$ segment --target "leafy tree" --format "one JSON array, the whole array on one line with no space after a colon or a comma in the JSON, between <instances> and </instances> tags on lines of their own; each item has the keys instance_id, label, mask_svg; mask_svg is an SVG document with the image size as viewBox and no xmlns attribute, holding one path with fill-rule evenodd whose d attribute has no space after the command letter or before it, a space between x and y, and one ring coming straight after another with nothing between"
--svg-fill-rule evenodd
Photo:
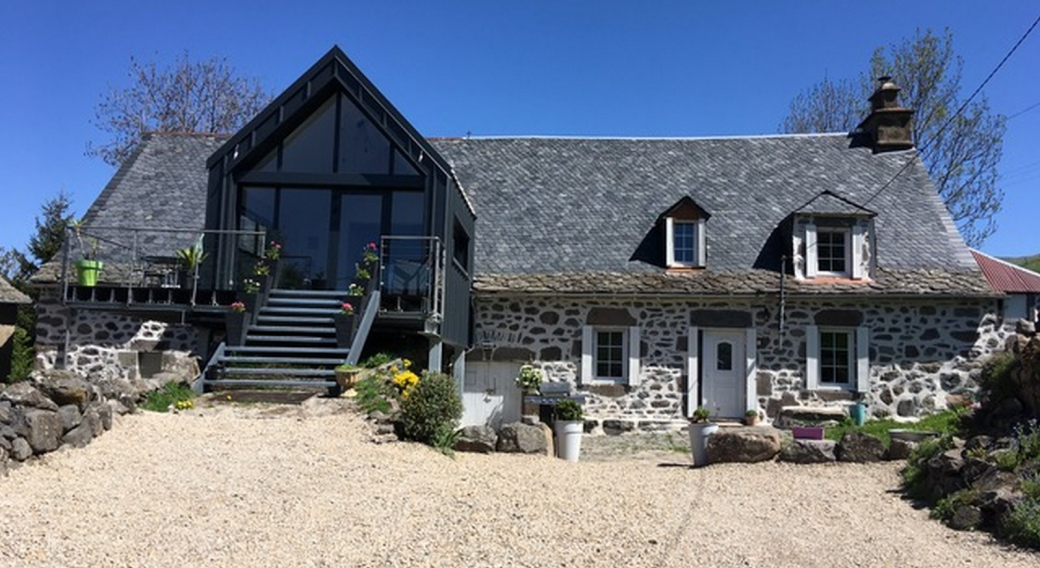
<instances>
[{"instance_id":1,"label":"leafy tree","mask_svg":"<svg viewBox=\"0 0 1040 568\"><path fill-rule=\"evenodd\" d=\"M968 244L977 247L996 230L994 216L1000 210L1003 193L997 185L997 165L1001 157L1006 118L992 112L985 96L981 94L957 116L952 116L964 103L961 94L962 58L954 53L952 34L947 30L939 36L930 30L917 30L914 36L887 47L877 47L870 61L869 71L852 80L831 81L828 77L795 97L779 130L790 133L852 131L869 112L867 99L874 89L874 78L889 74L902 89L900 95L902 104L915 110L912 128L919 154L939 193Z\"/></svg>"},{"instance_id":2,"label":"leafy tree","mask_svg":"<svg viewBox=\"0 0 1040 568\"><path fill-rule=\"evenodd\" d=\"M63 190L56 196L49 199L42 205L40 214L35 217L35 232L30 238L26 253L13 249L0 249L0 273L14 285L24 291L29 278L46 262L55 257L61 249L65 241L67 227L74 217L70 212L71 201L67 193Z\"/></svg>"},{"instance_id":3,"label":"leafy tree","mask_svg":"<svg viewBox=\"0 0 1040 568\"><path fill-rule=\"evenodd\" d=\"M95 126L113 136L111 140L101 145L88 144L87 155L101 158L110 165L117 167L131 154L143 135L148 132L229 133L236 131L263 108L271 97L256 80L238 76L225 58L214 57L204 61L192 61L185 51L171 67L159 68L155 62L142 64L132 57L129 70L130 86L122 88L110 87L95 109Z\"/></svg>"}]
</instances>

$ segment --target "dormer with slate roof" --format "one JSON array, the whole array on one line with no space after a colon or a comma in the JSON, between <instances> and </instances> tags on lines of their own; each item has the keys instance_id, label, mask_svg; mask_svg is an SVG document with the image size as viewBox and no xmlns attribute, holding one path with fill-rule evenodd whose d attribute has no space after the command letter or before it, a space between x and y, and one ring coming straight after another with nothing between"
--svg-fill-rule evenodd
<instances>
[{"instance_id":1,"label":"dormer with slate roof","mask_svg":"<svg viewBox=\"0 0 1040 568\"><path fill-rule=\"evenodd\" d=\"M664 249L666 253L665 265L669 268L702 268L706 266L706 221L712 216L705 209L701 207L689 196L685 196L658 217L658 225L663 224L665 237Z\"/></svg>"},{"instance_id":2,"label":"dormer with slate roof","mask_svg":"<svg viewBox=\"0 0 1040 568\"><path fill-rule=\"evenodd\" d=\"M792 213L792 243L794 274L797 279L829 281L836 279L871 280L876 272L876 239L874 221L877 213L829 190L824 190Z\"/></svg>"}]
</instances>

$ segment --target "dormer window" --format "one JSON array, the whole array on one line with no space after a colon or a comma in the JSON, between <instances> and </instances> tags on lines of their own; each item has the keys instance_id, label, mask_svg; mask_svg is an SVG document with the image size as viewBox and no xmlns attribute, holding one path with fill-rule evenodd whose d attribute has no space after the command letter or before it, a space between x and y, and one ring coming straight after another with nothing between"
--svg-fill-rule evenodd
<instances>
[{"instance_id":1,"label":"dormer window","mask_svg":"<svg viewBox=\"0 0 1040 568\"><path fill-rule=\"evenodd\" d=\"M817 275L847 277L851 274L850 265L851 256L850 245L850 230L841 228L831 228L817 227Z\"/></svg>"},{"instance_id":2,"label":"dormer window","mask_svg":"<svg viewBox=\"0 0 1040 568\"><path fill-rule=\"evenodd\" d=\"M704 267L706 263L706 239L705 230L706 220L711 216L688 197L684 197L661 216L664 222L665 230L665 242L666 260L665 265L669 268L691 268Z\"/></svg>"},{"instance_id":3,"label":"dormer window","mask_svg":"<svg viewBox=\"0 0 1040 568\"><path fill-rule=\"evenodd\" d=\"M800 280L833 279L870 280L875 269L874 246L874 221L875 213L826 190L793 213L793 252L795 277Z\"/></svg>"}]
</instances>

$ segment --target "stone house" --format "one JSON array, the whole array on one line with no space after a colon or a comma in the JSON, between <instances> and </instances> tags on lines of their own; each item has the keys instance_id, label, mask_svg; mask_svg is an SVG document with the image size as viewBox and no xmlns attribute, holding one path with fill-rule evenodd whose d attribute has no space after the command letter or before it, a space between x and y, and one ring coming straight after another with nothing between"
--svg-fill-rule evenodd
<instances>
[{"instance_id":1,"label":"stone house","mask_svg":"<svg viewBox=\"0 0 1040 568\"><path fill-rule=\"evenodd\" d=\"M230 138L156 134L146 139L87 213L93 224L194 232L176 239L133 231L106 240L134 244L134 254L111 262L109 288L69 286L67 268L49 267L35 280L46 292L41 309L42 364L130 376L141 372L140 352L162 352L163 360L196 357L209 369L223 357L222 315L243 283L242 266L261 252L248 241L283 238L294 278L284 279L250 331L255 351L280 342L324 346L330 310L310 304L307 318L291 312L291 306L341 300L354 262L353 245L371 240L381 243L372 332L367 342L417 340L429 349L423 366L454 372L464 399L467 423L502 422L520 414L520 394L512 382L521 364L533 363L586 398L591 425L609 431L674 428L700 405L725 418L740 418L749 409L773 418L783 406L865 403L873 414L910 417L944 407L947 394L974 390L980 359L1002 346L1008 330L997 315L1002 295L988 285L928 178L910 140L911 111L897 105L898 87L884 79L871 99L872 111L854 133L670 139L575 138L553 137L425 139L336 47L247 126ZM209 253L188 295L148 280L135 262L196 241ZM422 257L400 257L405 239L426 243ZM426 279L409 294L417 275Z\"/></svg>"}]
</instances>

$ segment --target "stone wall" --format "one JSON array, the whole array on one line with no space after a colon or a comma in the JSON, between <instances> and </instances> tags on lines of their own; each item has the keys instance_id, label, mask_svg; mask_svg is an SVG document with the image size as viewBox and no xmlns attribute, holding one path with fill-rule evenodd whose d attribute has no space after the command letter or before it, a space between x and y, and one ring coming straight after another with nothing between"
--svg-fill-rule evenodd
<instances>
[{"instance_id":1,"label":"stone wall","mask_svg":"<svg viewBox=\"0 0 1040 568\"><path fill-rule=\"evenodd\" d=\"M201 334L194 326L144 317L127 312L73 309L62 306L53 290L43 293L37 305L37 370L47 370L63 366L81 376L103 380L110 379L134 380L155 372L172 372L187 376L197 374ZM169 317L176 319L180 315L172 312Z\"/></svg>"},{"instance_id":2,"label":"stone wall","mask_svg":"<svg viewBox=\"0 0 1040 568\"><path fill-rule=\"evenodd\" d=\"M873 415L913 417L946 407L946 395L975 389L981 360L1002 347L1012 330L994 317L996 300L941 300L918 301L891 299L788 299L785 332L780 334L778 299L691 300L581 299L522 296L476 296L474 344L489 348L493 360L531 361L544 370L548 381L568 381L587 398L586 414L596 428L612 433L616 431L676 429L684 426L686 380L687 334L694 310L720 310L744 312L757 329L757 397L760 410L772 419L786 405L846 405L854 398L851 392L805 390L805 326L812 325L823 311L856 311L870 330L871 390L862 397ZM640 326L641 377L638 386L582 386L580 380L582 326L601 323L604 317L617 319L619 324ZM473 349L470 359L484 358L485 349Z\"/></svg>"}]
</instances>

